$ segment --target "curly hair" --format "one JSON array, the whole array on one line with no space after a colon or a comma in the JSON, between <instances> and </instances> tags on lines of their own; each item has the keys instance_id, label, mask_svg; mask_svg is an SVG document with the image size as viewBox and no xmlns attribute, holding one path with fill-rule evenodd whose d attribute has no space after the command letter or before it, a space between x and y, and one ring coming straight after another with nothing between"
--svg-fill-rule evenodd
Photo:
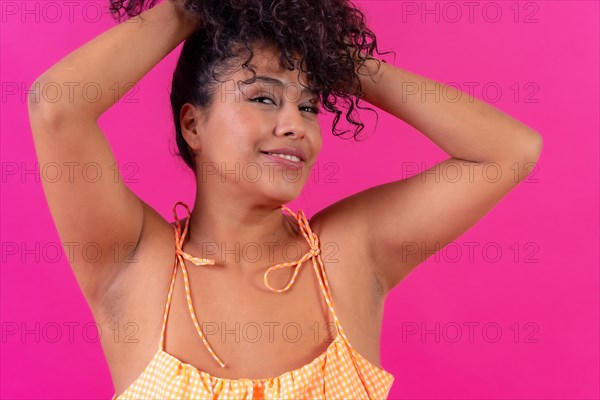
<instances>
[{"instance_id":1,"label":"curly hair","mask_svg":"<svg viewBox=\"0 0 600 400\"><path fill-rule=\"evenodd\" d=\"M306 74L309 88L318 95L324 109L335 114L332 132L337 137L347 134L347 130L340 133L336 130L342 112L335 106L340 98L348 105L346 120L356 127L352 137L356 140L364 125L354 114L357 109L375 110L358 105L363 92L356 70L376 52L384 55L377 48L377 37L367 26L363 12L348 0L178 0L186 13L200 22L201 27L186 39L173 75L170 98L176 132L177 153L195 173L195 164L193 155L182 135L179 117L182 106L188 102L202 108L210 106L217 88L218 74L230 72L245 49L250 55L241 66L252 72L253 77L245 83L253 83L256 72L248 66L254 55L252 45L256 43L273 45L278 52L280 67L293 71L296 67L294 55L300 55L299 69ZM153 7L157 0L110 0L110 12L117 21L140 14L144 9Z\"/></svg>"}]
</instances>

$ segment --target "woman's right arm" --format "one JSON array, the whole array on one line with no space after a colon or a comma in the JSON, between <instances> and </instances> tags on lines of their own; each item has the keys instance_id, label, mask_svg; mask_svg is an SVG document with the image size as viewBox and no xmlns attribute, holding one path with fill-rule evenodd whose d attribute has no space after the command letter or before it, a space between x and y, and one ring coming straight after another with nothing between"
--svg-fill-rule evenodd
<instances>
[{"instance_id":1,"label":"woman's right arm","mask_svg":"<svg viewBox=\"0 0 600 400\"><path fill-rule=\"evenodd\" d=\"M199 27L170 1L165 1L139 15L108 30L71 53L41 75L31 87L28 104L29 115L44 191L50 211L65 251L72 251L69 260L82 291L90 304L101 301L103 295L124 264L126 255L131 255L138 243L148 208L126 185L119 173L109 144L97 123L98 118L121 98L139 80L195 30ZM49 85L60 87L65 96L57 100L45 101L42 94ZM82 87L97 87L99 98L87 102ZM140 142L144 143L152 132L132 132L140 136ZM54 173L43 173L47 166L52 166ZM56 167L60 174L57 179ZM100 256L96 257L98 248Z\"/></svg>"}]
</instances>

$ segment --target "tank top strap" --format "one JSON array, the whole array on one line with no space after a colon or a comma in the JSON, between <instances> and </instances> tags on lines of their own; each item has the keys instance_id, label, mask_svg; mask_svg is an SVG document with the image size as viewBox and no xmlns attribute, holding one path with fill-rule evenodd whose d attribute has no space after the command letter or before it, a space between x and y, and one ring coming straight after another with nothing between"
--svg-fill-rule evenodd
<instances>
[{"instance_id":1,"label":"tank top strap","mask_svg":"<svg viewBox=\"0 0 600 400\"><path fill-rule=\"evenodd\" d=\"M170 306L173 290L177 272L177 256L173 266L173 271L167 298L166 305L164 310L162 324L160 341L159 346L159 350L164 350L164 345L165 335L167 323L168 314Z\"/></svg>"},{"instance_id":2,"label":"tank top strap","mask_svg":"<svg viewBox=\"0 0 600 400\"><path fill-rule=\"evenodd\" d=\"M181 266L184 279L186 296L188 304L188 308L196 329L208 351L214 359L218 362L221 367L225 367L227 363L222 361L216 354L206 339L199 325L193 305L192 301L188 275L183 258L187 259L196 265L214 265L216 261L208 259L195 257L183 251L183 247L189 228L189 218L191 214L189 207L184 202L177 202L173 208L173 212L175 221L172 225L174 229L176 249L176 258L172 277L164 313L159 349L164 351L164 345L166 328L169 310L173 292L178 265ZM182 233L181 224L176 209L179 204L186 209L188 217L187 217L184 228Z\"/></svg>"},{"instance_id":3,"label":"tank top strap","mask_svg":"<svg viewBox=\"0 0 600 400\"><path fill-rule=\"evenodd\" d=\"M313 267L322 292L328 307L332 315L340 337L349 345L349 342L335 311L333 300L321 255L320 240L317 234L313 232L307 219L303 211L299 209L298 213L294 213L291 209L284 205L280 207L293 216L297 221L304 237L305 237L311 248L309 258L312 258ZM265 283L267 283L267 274L271 268L278 266L270 267L265 274ZM298 271L297 268L291 281L293 281Z\"/></svg>"}]
</instances>

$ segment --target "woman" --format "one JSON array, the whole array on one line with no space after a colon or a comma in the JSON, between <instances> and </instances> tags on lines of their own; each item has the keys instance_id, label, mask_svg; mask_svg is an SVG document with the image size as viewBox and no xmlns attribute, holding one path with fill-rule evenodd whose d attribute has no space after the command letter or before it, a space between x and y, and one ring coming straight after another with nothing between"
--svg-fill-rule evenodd
<instances>
[{"instance_id":1,"label":"woman","mask_svg":"<svg viewBox=\"0 0 600 400\"><path fill-rule=\"evenodd\" d=\"M112 10L137 17L116 26L75 51L40 76L32 88L44 87L44 83L93 82L103 88L99 102L87 102L82 93L53 103L29 103L30 118L39 163L96 162L105 172L98 180L43 181L51 212L62 241L95 242L104 256L92 263L82 257L71 262L76 277L99 325L133 321L138 329L135 344L101 339L115 385L115 398L386 398L395 377L379 366L379 335L385 297L410 271L434 253L430 251L406 251L415 242L423 249L441 248L469 229L525 177L542 150L540 134L479 100L424 101L437 96L402 96L404 84L445 92L444 98L456 99L457 91L375 59L376 38L365 25L363 14L348 1L195 0L155 3L112 1ZM296 214L284 205L299 195L323 144L317 116L324 109L341 116L335 104L338 97L351 102L346 118L360 130L362 124L353 118L354 101L364 100L409 123L450 154L451 158L413 177L367 189L327 207L308 220L300 209ZM171 98L179 154L196 175L196 199L191 211L185 203L174 204L174 221L169 223L113 176L114 158L96 120L126 93L122 89L116 99L111 88L128 88L186 39L173 79ZM321 243L336 243L336 263L323 264ZM239 325L263 329L270 334L239 340ZM292 322L306 334L292 340L282 339L281 329ZM260 257L252 259L239 249L250 243L258 245ZM250 165L258 169L258 180L234 173ZM454 167L463 178L457 180L434 174ZM114 243L128 250L126 258L114 260ZM314 340L313 332L334 330L327 341ZM297 258L286 257L290 245L299 249ZM495 170L494 179L481 171ZM312 264L314 273L300 266ZM177 211L188 211L181 221Z\"/></svg>"}]
</instances>

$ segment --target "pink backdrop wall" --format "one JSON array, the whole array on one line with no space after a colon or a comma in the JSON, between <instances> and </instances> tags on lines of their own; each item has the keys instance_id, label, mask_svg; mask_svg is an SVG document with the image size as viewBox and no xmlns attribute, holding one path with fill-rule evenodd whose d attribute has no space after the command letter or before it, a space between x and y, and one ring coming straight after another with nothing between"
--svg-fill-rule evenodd
<instances>
[{"instance_id":1,"label":"pink backdrop wall","mask_svg":"<svg viewBox=\"0 0 600 400\"><path fill-rule=\"evenodd\" d=\"M537 170L466 234L415 269L387 298L382 336L382 366L397 377L390 394L391 399L591 399L599 397L599 289L598 260L599 130L598 1L469 2L361 1L383 49L397 51L396 66L457 87L501 109L541 133L545 143ZM107 1L2 1L1 64L2 259L1 276L1 397L9 399L109 399L114 390L90 311L78 287L59 242L36 171L36 158L26 110L26 90L37 76L67 54L115 24L108 15L98 14ZM179 48L139 82L138 89L104 115L100 121L132 190L170 220L172 204L180 199L192 204L195 184L183 164L169 154L174 147L168 99L169 82ZM362 113L371 139L361 143L346 142L330 135L330 120L323 120L324 145L314 177L291 207L304 209L308 216L337 200L369 187L400 179L448 157L445 153L413 128L381 110L376 133L370 112Z\"/></svg>"}]
</instances>

